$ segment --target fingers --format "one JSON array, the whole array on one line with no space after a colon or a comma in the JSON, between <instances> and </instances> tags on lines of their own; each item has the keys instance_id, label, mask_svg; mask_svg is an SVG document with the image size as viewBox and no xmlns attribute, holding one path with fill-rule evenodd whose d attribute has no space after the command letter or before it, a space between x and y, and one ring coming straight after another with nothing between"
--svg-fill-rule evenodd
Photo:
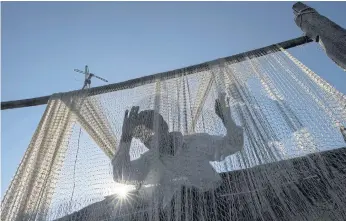
<instances>
[{"instance_id":1,"label":"fingers","mask_svg":"<svg viewBox=\"0 0 346 221\"><path fill-rule=\"evenodd\" d=\"M139 106L136 106L135 112L137 116L139 111Z\"/></svg>"},{"instance_id":2,"label":"fingers","mask_svg":"<svg viewBox=\"0 0 346 221\"><path fill-rule=\"evenodd\" d=\"M222 93L219 93L218 99L220 100L225 101L226 93L224 92L220 92Z\"/></svg>"},{"instance_id":3,"label":"fingers","mask_svg":"<svg viewBox=\"0 0 346 221\"><path fill-rule=\"evenodd\" d=\"M220 107L220 108L229 107L230 97L226 96L227 94L224 92L220 93L219 92L218 98L216 100L218 103Z\"/></svg>"},{"instance_id":4,"label":"fingers","mask_svg":"<svg viewBox=\"0 0 346 221\"><path fill-rule=\"evenodd\" d=\"M135 115L135 111L136 107L134 105L131 109L130 114L130 118L133 118Z\"/></svg>"},{"instance_id":5,"label":"fingers","mask_svg":"<svg viewBox=\"0 0 346 221\"><path fill-rule=\"evenodd\" d=\"M139 106L133 106L131 109L131 111L127 110L125 112L125 118L130 118L130 117L132 118L137 116L139 111Z\"/></svg>"},{"instance_id":6,"label":"fingers","mask_svg":"<svg viewBox=\"0 0 346 221\"><path fill-rule=\"evenodd\" d=\"M220 103L218 99L216 99L215 102L215 110L217 110L218 111L220 107Z\"/></svg>"},{"instance_id":7,"label":"fingers","mask_svg":"<svg viewBox=\"0 0 346 221\"><path fill-rule=\"evenodd\" d=\"M131 109L130 114L131 115L128 117L133 118L137 117L139 109L139 106L133 106Z\"/></svg>"},{"instance_id":8,"label":"fingers","mask_svg":"<svg viewBox=\"0 0 346 221\"><path fill-rule=\"evenodd\" d=\"M214 106L215 110L215 111L218 116L222 115L222 113L220 103L218 99L216 99L215 102L215 108Z\"/></svg>"}]
</instances>

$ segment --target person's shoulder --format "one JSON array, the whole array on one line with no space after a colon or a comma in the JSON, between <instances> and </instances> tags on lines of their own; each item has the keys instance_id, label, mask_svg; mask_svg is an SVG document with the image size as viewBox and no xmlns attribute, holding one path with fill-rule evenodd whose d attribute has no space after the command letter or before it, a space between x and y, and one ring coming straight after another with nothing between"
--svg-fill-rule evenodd
<instances>
[{"instance_id":1,"label":"person's shoulder","mask_svg":"<svg viewBox=\"0 0 346 221\"><path fill-rule=\"evenodd\" d=\"M238 131L242 132L243 131L243 127L239 125L235 124L231 126L232 132L240 132Z\"/></svg>"},{"instance_id":2,"label":"person's shoulder","mask_svg":"<svg viewBox=\"0 0 346 221\"><path fill-rule=\"evenodd\" d=\"M149 150L141 154L140 158L137 160L143 161L149 163L147 162L151 162L159 157L157 157L157 152L153 150Z\"/></svg>"},{"instance_id":3,"label":"person's shoulder","mask_svg":"<svg viewBox=\"0 0 346 221\"><path fill-rule=\"evenodd\" d=\"M146 158L151 156L155 153L153 152L155 151L149 150L145 152L140 155L140 158Z\"/></svg>"},{"instance_id":4,"label":"person's shoulder","mask_svg":"<svg viewBox=\"0 0 346 221\"><path fill-rule=\"evenodd\" d=\"M194 134L184 135L184 140L187 141L198 139L200 140L201 139L209 139L211 135L207 133L196 133Z\"/></svg>"}]
</instances>

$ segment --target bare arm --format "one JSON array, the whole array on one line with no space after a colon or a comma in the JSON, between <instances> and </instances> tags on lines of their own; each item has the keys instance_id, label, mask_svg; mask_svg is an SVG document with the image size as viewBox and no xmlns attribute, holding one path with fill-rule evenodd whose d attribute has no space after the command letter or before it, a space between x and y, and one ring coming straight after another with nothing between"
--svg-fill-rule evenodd
<instances>
[{"instance_id":1,"label":"bare arm","mask_svg":"<svg viewBox=\"0 0 346 221\"><path fill-rule=\"evenodd\" d=\"M227 133L225 137L223 138L224 142L224 145L226 145L234 150L234 153L240 151L243 147L244 143L244 139L243 128L239 126L238 127L230 116L228 120L224 122L224 125L227 131Z\"/></svg>"},{"instance_id":2,"label":"bare arm","mask_svg":"<svg viewBox=\"0 0 346 221\"><path fill-rule=\"evenodd\" d=\"M131 161L130 158L129 149L130 151L131 142L126 142L122 140L119 145L119 149L112 160L113 170L113 178L116 182L123 183L135 184L139 183L144 180L145 176L147 173L146 171L148 167L147 162L142 157L138 159Z\"/></svg>"},{"instance_id":3,"label":"bare arm","mask_svg":"<svg viewBox=\"0 0 346 221\"><path fill-rule=\"evenodd\" d=\"M227 131L227 135L223 138L221 142L223 153L220 154L225 154L229 155L239 151L243 148L244 142L243 128L239 126L237 126L233 119L232 120L230 108L228 104L228 98L226 104L225 94L220 94L218 99L216 99L215 104L215 111L222 121Z\"/></svg>"},{"instance_id":4,"label":"bare arm","mask_svg":"<svg viewBox=\"0 0 346 221\"><path fill-rule=\"evenodd\" d=\"M134 129L137 125L137 116L139 107L132 107L130 114L128 114L128 109L125 113L124 119L121 139L116 154L112 160L113 170L113 177L116 182L123 183L132 183L130 184L141 182L144 178L146 174L145 170L148 168L145 159L141 158L133 161L130 160L130 153L129 155L132 140L133 138L132 134Z\"/></svg>"},{"instance_id":5,"label":"bare arm","mask_svg":"<svg viewBox=\"0 0 346 221\"><path fill-rule=\"evenodd\" d=\"M225 126L227 130L227 135L223 138L224 142L224 145L228 146L225 148L231 149L234 151L229 154L233 154L235 153L242 150L244 145L244 141L243 128L236 125L234 127L226 126L225 124Z\"/></svg>"}]
</instances>

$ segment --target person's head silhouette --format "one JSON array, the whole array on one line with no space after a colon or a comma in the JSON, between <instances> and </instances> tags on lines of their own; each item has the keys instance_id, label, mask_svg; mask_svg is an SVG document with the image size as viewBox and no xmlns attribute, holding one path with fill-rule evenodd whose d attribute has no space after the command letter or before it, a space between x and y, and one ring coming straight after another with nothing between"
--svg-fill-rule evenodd
<instances>
[{"instance_id":1,"label":"person's head silhouette","mask_svg":"<svg viewBox=\"0 0 346 221\"><path fill-rule=\"evenodd\" d=\"M137 125L133 134L134 138L139 139L149 149L158 148L160 154L167 155L174 155L175 151L177 147L181 141L182 137L181 133L177 132L169 132L168 124L164 119L161 114L153 110L143 110L138 114L137 121Z\"/></svg>"}]
</instances>

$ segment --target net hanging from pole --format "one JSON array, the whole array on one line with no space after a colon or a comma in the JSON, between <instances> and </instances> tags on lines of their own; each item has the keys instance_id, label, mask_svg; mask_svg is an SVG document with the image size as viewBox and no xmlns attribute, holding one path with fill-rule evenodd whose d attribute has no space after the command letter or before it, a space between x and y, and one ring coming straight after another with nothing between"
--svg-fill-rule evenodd
<instances>
[{"instance_id":1,"label":"net hanging from pole","mask_svg":"<svg viewBox=\"0 0 346 221\"><path fill-rule=\"evenodd\" d=\"M346 220L346 144L340 131L340 126L346 126L346 96L339 92L285 50L279 48L273 53L261 56L251 56L240 62L221 60L209 63L208 67L190 73L184 72L171 79L153 79L152 83L126 88L109 89L104 93L89 95L88 90L55 95L51 98L28 148L2 201L1 220L230 220ZM125 116L128 120L128 127L123 126Z\"/></svg>"}]
</instances>

